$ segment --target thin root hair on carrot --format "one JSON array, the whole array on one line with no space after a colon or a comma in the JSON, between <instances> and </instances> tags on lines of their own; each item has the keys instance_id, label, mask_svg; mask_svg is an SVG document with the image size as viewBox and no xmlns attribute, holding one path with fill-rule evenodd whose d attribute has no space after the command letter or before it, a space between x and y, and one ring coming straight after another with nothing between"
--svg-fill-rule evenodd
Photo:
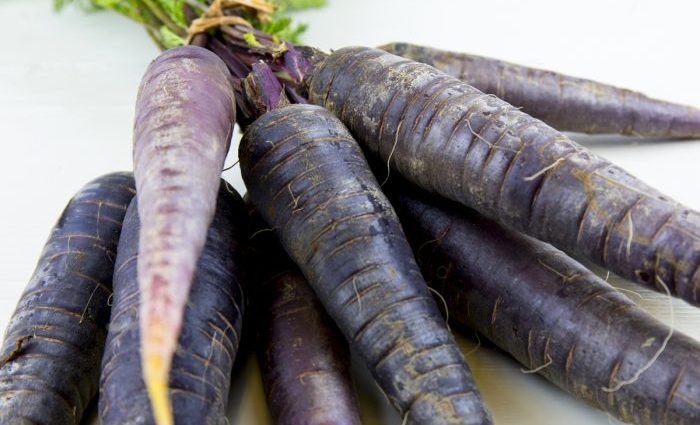
<instances>
[{"instance_id":1,"label":"thin root hair on carrot","mask_svg":"<svg viewBox=\"0 0 700 425\"><path fill-rule=\"evenodd\" d=\"M470 350L469 351L465 353L465 357L468 357L475 353L480 347L481 349L481 341L478 331L477 333L475 330L474 335L477 341L476 345Z\"/></svg>"},{"instance_id":2,"label":"thin root hair on carrot","mask_svg":"<svg viewBox=\"0 0 700 425\"><path fill-rule=\"evenodd\" d=\"M292 209L292 210L296 210L298 206L299 196L295 196L292 190L291 185L291 181L287 186L287 188L291 196L293 205L291 205Z\"/></svg>"},{"instance_id":3,"label":"thin root hair on carrot","mask_svg":"<svg viewBox=\"0 0 700 425\"><path fill-rule=\"evenodd\" d=\"M249 238L250 241L260 234L266 232L272 232L276 229L273 227L271 228L267 228L261 229L253 233Z\"/></svg>"},{"instance_id":4,"label":"thin root hair on carrot","mask_svg":"<svg viewBox=\"0 0 700 425\"><path fill-rule=\"evenodd\" d=\"M465 119L468 128L473 136L477 139L489 146L489 149L503 150L509 152L516 153L516 151L512 149L500 146L490 142L485 139L478 133L474 130L469 120Z\"/></svg>"},{"instance_id":5,"label":"thin root hair on carrot","mask_svg":"<svg viewBox=\"0 0 700 425\"><path fill-rule=\"evenodd\" d=\"M429 286L428 285L428 289L436 295L441 301L443 305L445 313L445 322L448 330L452 331L451 330L449 323L449 312L448 305L444 297L438 291L433 288Z\"/></svg>"},{"instance_id":6,"label":"thin root hair on carrot","mask_svg":"<svg viewBox=\"0 0 700 425\"><path fill-rule=\"evenodd\" d=\"M432 244L439 244L442 240L448 233L449 231L449 227L447 227L438 237L431 240L429 240L423 243L417 248L416 253L416 257L420 257L421 254L423 249Z\"/></svg>"},{"instance_id":7,"label":"thin root hair on carrot","mask_svg":"<svg viewBox=\"0 0 700 425\"><path fill-rule=\"evenodd\" d=\"M237 159L233 164L229 166L222 169L222 172L224 172L228 171L232 169L239 164L240 161Z\"/></svg>"},{"instance_id":8,"label":"thin root hair on carrot","mask_svg":"<svg viewBox=\"0 0 700 425\"><path fill-rule=\"evenodd\" d=\"M205 367L204 367L200 381L202 384L202 391L204 391L206 387L207 382L206 377L208 371L211 364L213 354L216 350L217 343L223 345L224 340L226 336L221 329L215 328L213 334L211 338L211 343L208 352L207 357L204 363ZM221 342L218 342L217 337L221 332Z\"/></svg>"},{"instance_id":9,"label":"thin root hair on carrot","mask_svg":"<svg viewBox=\"0 0 700 425\"><path fill-rule=\"evenodd\" d=\"M629 260L631 249L634 233L634 226L631 211L627 213L628 221L628 237L626 245L626 255Z\"/></svg>"},{"instance_id":10,"label":"thin root hair on carrot","mask_svg":"<svg viewBox=\"0 0 700 425\"><path fill-rule=\"evenodd\" d=\"M562 158L559 158L551 164L544 168L529 176L524 177L523 180L526 181L530 181L534 180L554 168L566 159L565 157L560 157Z\"/></svg>"},{"instance_id":11,"label":"thin root hair on carrot","mask_svg":"<svg viewBox=\"0 0 700 425\"><path fill-rule=\"evenodd\" d=\"M386 165L387 174L385 178L380 185L380 189L382 187L389 181L391 168L390 164L398 143L398 134L401 128L401 124L400 123L396 132L397 136L396 135L395 140L391 150L387 158Z\"/></svg>"},{"instance_id":12,"label":"thin root hair on carrot","mask_svg":"<svg viewBox=\"0 0 700 425\"><path fill-rule=\"evenodd\" d=\"M531 369L527 370L523 368L521 368L521 372L524 374L534 374L539 372L550 366L553 362L553 360L549 354L547 354L546 359L547 357L547 361L543 364L533 369Z\"/></svg>"},{"instance_id":13,"label":"thin root hair on carrot","mask_svg":"<svg viewBox=\"0 0 700 425\"><path fill-rule=\"evenodd\" d=\"M569 278L567 275L555 269L551 266L545 263L540 259L538 257L537 262L541 265L548 270L555 274L559 276L565 281Z\"/></svg>"},{"instance_id":14,"label":"thin root hair on carrot","mask_svg":"<svg viewBox=\"0 0 700 425\"><path fill-rule=\"evenodd\" d=\"M100 285L96 284L88 299L82 312L80 317L79 324L83 324L85 320L85 317L89 307L90 303L92 300L97 290L99 289Z\"/></svg>"},{"instance_id":15,"label":"thin root hair on carrot","mask_svg":"<svg viewBox=\"0 0 700 425\"><path fill-rule=\"evenodd\" d=\"M661 345L657 351L648 362L633 374L631 378L618 382L614 387L603 387L602 390L607 393L615 392L619 390L623 387L631 384L637 381L642 374L652 366L664 351L669 341L674 334L675 322L675 314L672 296L670 290L663 280L657 275L656 280L666 293L668 302L670 319L669 330Z\"/></svg>"},{"instance_id":16,"label":"thin root hair on carrot","mask_svg":"<svg viewBox=\"0 0 700 425\"><path fill-rule=\"evenodd\" d=\"M645 298L638 292L630 289L620 287L616 287L614 288L620 292L633 294L641 300Z\"/></svg>"},{"instance_id":17,"label":"thin root hair on carrot","mask_svg":"<svg viewBox=\"0 0 700 425\"><path fill-rule=\"evenodd\" d=\"M356 276L352 278L352 282L353 288L356 296L358 307L358 314L362 314L362 301L361 297L357 288L356 280Z\"/></svg>"}]
</instances>

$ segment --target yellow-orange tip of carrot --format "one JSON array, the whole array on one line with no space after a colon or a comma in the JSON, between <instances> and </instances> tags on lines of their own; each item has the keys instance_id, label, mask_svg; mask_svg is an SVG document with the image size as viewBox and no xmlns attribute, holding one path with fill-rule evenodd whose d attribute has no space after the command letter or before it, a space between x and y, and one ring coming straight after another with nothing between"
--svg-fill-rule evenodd
<instances>
[{"instance_id":1,"label":"yellow-orange tip of carrot","mask_svg":"<svg viewBox=\"0 0 700 425\"><path fill-rule=\"evenodd\" d=\"M146 359L144 366L144 380L149 397L156 425L174 425L173 416L169 396L168 375L165 371L164 363L161 357L156 354L151 354Z\"/></svg>"}]
</instances>

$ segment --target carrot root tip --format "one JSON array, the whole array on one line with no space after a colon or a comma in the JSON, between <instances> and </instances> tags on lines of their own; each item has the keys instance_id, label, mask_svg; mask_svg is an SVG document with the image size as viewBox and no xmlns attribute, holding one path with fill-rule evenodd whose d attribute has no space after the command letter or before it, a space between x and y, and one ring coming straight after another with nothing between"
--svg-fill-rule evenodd
<instances>
[{"instance_id":1,"label":"carrot root tip","mask_svg":"<svg viewBox=\"0 0 700 425\"><path fill-rule=\"evenodd\" d=\"M144 378L152 409L155 422L158 425L174 425L174 423L169 396L169 389L167 373L164 372L165 368L162 359L157 355L152 355L147 358L144 367Z\"/></svg>"}]
</instances>

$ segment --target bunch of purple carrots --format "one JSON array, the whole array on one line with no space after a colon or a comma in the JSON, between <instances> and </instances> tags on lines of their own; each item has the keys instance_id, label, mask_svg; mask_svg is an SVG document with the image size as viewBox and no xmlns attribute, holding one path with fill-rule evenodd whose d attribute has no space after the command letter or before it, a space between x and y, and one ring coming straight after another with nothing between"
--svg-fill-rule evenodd
<instances>
[{"instance_id":1,"label":"bunch of purple carrots","mask_svg":"<svg viewBox=\"0 0 700 425\"><path fill-rule=\"evenodd\" d=\"M666 327L572 257L583 258L625 278L696 306L700 305L700 213L682 205L559 132L612 133L652 138L700 138L700 110L599 83L487 58L401 43L374 48L347 47L329 53L287 41L274 31L275 7L263 0L119 2L120 12L139 19L164 52L145 71L137 97L133 145L134 170L95 178L72 198L49 236L35 272L17 306L0 349L0 424L77 424L96 396L101 424L220 424L224 422L233 364L240 347L248 341L256 348L271 416L277 424L361 424L349 368L349 350L352 346L406 425L493 424L492 418L445 318L477 331L524 366L576 397L625 422L641 425L700 425L700 342ZM243 197L220 178L236 123L244 132L238 148L242 175L248 192Z\"/></svg>"}]
</instances>

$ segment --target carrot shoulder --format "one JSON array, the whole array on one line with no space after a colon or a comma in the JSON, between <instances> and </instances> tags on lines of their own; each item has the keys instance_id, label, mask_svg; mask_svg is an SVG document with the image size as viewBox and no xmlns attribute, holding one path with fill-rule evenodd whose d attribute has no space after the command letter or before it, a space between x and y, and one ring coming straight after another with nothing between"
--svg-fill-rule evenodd
<instances>
[{"instance_id":1,"label":"carrot shoulder","mask_svg":"<svg viewBox=\"0 0 700 425\"><path fill-rule=\"evenodd\" d=\"M112 173L94 180L78 192L69 202L51 233L32 277L20 299L7 329L0 353L0 424L30 423L43 425L78 424L88 404L97 392L100 362L104 347L110 311L109 299L112 293L112 277L118 241L126 209L135 192L133 176L128 173Z\"/></svg>"},{"instance_id":2,"label":"carrot shoulder","mask_svg":"<svg viewBox=\"0 0 700 425\"><path fill-rule=\"evenodd\" d=\"M227 67L215 54L196 46L185 46L166 51L151 64L143 77L137 100L134 134L134 169L141 226L138 278L143 301L140 305L143 371L159 425L172 424L167 388L171 360L177 343L186 302L198 258L204 245L208 228L214 213L221 169L228 149L235 112L234 96Z\"/></svg>"},{"instance_id":3,"label":"carrot shoulder","mask_svg":"<svg viewBox=\"0 0 700 425\"><path fill-rule=\"evenodd\" d=\"M481 56L448 51L405 43L392 43L379 47L387 52L430 65L447 74L464 81L485 93L493 94L561 131L570 131L586 133L615 133L646 137L669 138L700 138L700 109L655 99L638 92L550 71L527 67Z\"/></svg>"},{"instance_id":4,"label":"carrot shoulder","mask_svg":"<svg viewBox=\"0 0 700 425\"><path fill-rule=\"evenodd\" d=\"M700 368L697 361L700 356L700 343L663 325L586 268L551 246L507 229L471 210L446 200L431 197L405 185L391 188L390 196L409 238L426 279L446 300L450 317L480 332L530 370L535 371L574 396L625 421L641 425L680 425L700 422Z\"/></svg>"},{"instance_id":5,"label":"carrot shoulder","mask_svg":"<svg viewBox=\"0 0 700 425\"><path fill-rule=\"evenodd\" d=\"M216 213L208 230L206 242L198 262L168 382L168 394L173 403L174 424L220 425L225 420L225 408L227 403L233 363L239 347L243 315L243 283L244 244L247 240L245 206L237 194L233 194L222 184L218 197ZM103 425L144 425L156 423L142 374L141 354L142 346L139 327L140 297L136 271L141 258L139 251L140 224L135 200L129 208L120 240L114 279L114 304L102 367L99 407L100 420Z\"/></svg>"},{"instance_id":6,"label":"carrot shoulder","mask_svg":"<svg viewBox=\"0 0 700 425\"><path fill-rule=\"evenodd\" d=\"M495 97L488 95L427 65L369 48L344 48L336 51L314 66L307 78L310 101L324 106L338 115L367 150L412 182L423 188L472 207L488 217L548 242L566 251L580 254L621 275L658 289L665 285L676 295L693 304L700 304L700 214L681 205L543 123Z\"/></svg>"},{"instance_id":7,"label":"carrot shoulder","mask_svg":"<svg viewBox=\"0 0 700 425\"><path fill-rule=\"evenodd\" d=\"M393 210L370 171L359 147L342 124L325 109L308 105L293 105L268 112L254 122L246 132L240 145L241 170L253 204L263 217L275 230L287 252L297 264L346 338L354 346L393 405L412 424L491 424L491 419L481 400L463 356L447 328L411 254L410 249Z\"/></svg>"}]
</instances>

